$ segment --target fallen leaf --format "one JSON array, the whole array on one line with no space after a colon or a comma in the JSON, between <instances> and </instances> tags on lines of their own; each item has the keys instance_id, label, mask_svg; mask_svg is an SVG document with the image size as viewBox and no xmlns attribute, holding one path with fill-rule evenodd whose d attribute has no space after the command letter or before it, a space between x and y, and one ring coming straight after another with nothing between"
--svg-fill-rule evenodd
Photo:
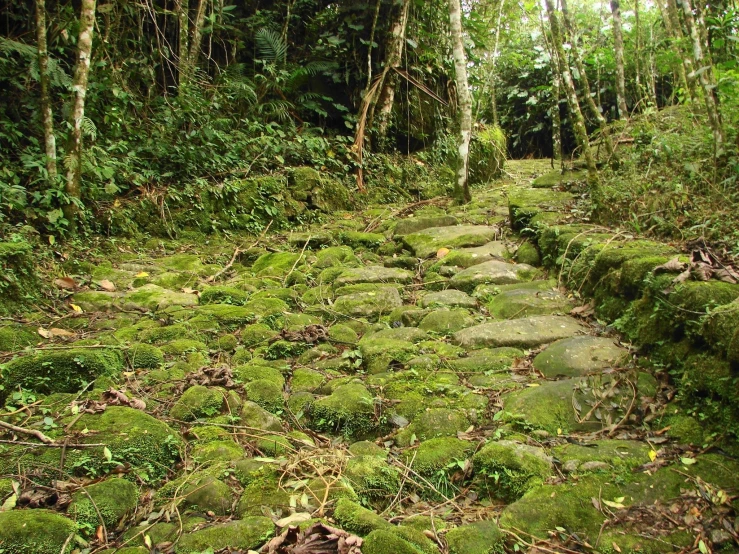
<instances>
[{"instance_id":1,"label":"fallen leaf","mask_svg":"<svg viewBox=\"0 0 739 554\"><path fill-rule=\"evenodd\" d=\"M621 503L612 501L604 500L603 500L603 504L615 509L621 509L626 507Z\"/></svg>"},{"instance_id":2,"label":"fallen leaf","mask_svg":"<svg viewBox=\"0 0 739 554\"><path fill-rule=\"evenodd\" d=\"M60 328L52 328L48 331L55 337L74 337L76 333Z\"/></svg>"},{"instance_id":3,"label":"fallen leaf","mask_svg":"<svg viewBox=\"0 0 739 554\"><path fill-rule=\"evenodd\" d=\"M622 551L620 547L614 542L612 542L612 545L615 551L619 553L623 552Z\"/></svg>"},{"instance_id":4,"label":"fallen leaf","mask_svg":"<svg viewBox=\"0 0 739 554\"><path fill-rule=\"evenodd\" d=\"M694 458L686 457L681 457L680 459L682 464L687 465L692 465L696 463L698 461Z\"/></svg>"},{"instance_id":5,"label":"fallen leaf","mask_svg":"<svg viewBox=\"0 0 739 554\"><path fill-rule=\"evenodd\" d=\"M48 330L41 327L40 326L37 330L37 331L40 336L44 338L49 339L53 337L53 334Z\"/></svg>"},{"instance_id":6,"label":"fallen leaf","mask_svg":"<svg viewBox=\"0 0 739 554\"><path fill-rule=\"evenodd\" d=\"M83 313L83 311L81 307L75 304L70 304L70 306L74 312L79 313Z\"/></svg>"},{"instance_id":7,"label":"fallen leaf","mask_svg":"<svg viewBox=\"0 0 739 554\"><path fill-rule=\"evenodd\" d=\"M15 508L17 501L18 496L14 493L5 500L0 508L0 512L10 511Z\"/></svg>"},{"instance_id":8,"label":"fallen leaf","mask_svg":"<svg viewBox=\"0 0 739 554\"><path fill-rule=\"evenodd\" d=\"M150 275L146 272L144 272L142 271L135 275L136 278L142 278L147 277Z\"/></svg>"},{"instance_id":9,"label":"fallen leaf","mask_svg":"<svg viewBox=\"0 0 739 554\"><path fill-rule=\"evenodd\" d=\"M436 255L437 259L441 259L448 255L450 251L450 249L446 248L441 248L437 251Z\"/></svg>"},{"instance_id":10,"label":"fallen leaf","mask_svg":"<svg viewBox=\"0 0 739 554\"><path fill-rule=\"evenodd\" d=\"M54 284L58 287L65 290L76 290L77 284L73 278L69 277L61 277L63 278L58 278L54 280Z\"/></svg>"},{"instance_id":11,"label":"fallen leaf","mask_svg":"<svg viewBox=\"0 0 739 554\"><path fill-rule=\"evenodd\" d=\"M100 525L99 527L98 525L96 532L96 536L97 540L101 543L105 541L105 534L104 529L102 525Z\"/></svg>"},{"instance_id":12,"label":"fallen leaf","mask_svg":"<svg viewBox=\"0 0 739 554\"><path fill-rule=\"evenodd\" d=\"M649 457L651 462L654 462L656 459L658 454L657 451L656 451L652 449L652 450L649 451Z\"/></svg>"},{"instance_id":13,"label":"fallen leaf","mask_svg":"<svg viewBox=\"0 0 739 554\"><path fill-rule=\"evenodd\" d=\"M311 517L310 513L304 512L299 512L278 520L275 523L276 526L282 528L309 520Z\"/></svg>"},{"instance_id":14,"label":"fallen leaf","mask_svg":"<svg viewBox=\"0 0 739 554\"><path fill-rule=\"evenodd\" d=\"M99 282L98 281L98 286L105 291L110 292L114 292L116 291L116 287L114 283L113 284L110 280L104 279Z\"/></svg>"},{"instance_id":15,"label":"fallen leaf","mask_svg":"<svg viewBox=\"0 0 739 554\"><path fill-rule=\"evenodd\" d=\"M688 264L679 260L679 257L676 257L662 265L658 266L654 268L654 273L667 272L683 272L688 266Z\"/></svg>"}]
</instances>

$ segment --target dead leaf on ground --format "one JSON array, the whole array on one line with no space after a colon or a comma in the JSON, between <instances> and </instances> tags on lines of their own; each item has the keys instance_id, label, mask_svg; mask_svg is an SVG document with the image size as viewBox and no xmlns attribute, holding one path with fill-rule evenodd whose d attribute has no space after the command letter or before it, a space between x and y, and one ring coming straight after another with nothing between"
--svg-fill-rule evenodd
<instances>
[{"instance_id":1,"label":"dead leaf on ground","mask_svg":"<svg viewBox=\"0 0 739 554\"><path fill-rule=\"evenodd\" d=\"M272 539L259 551L263 554L361 554L363 539L347 532L318 522L303 532L298 527L290 526L279 536Z\"/></svg>"},{"instance_id":2,"label":"dead leaf on ground","mask_svg":"<svg viewBox=\"0 0 739 554\"><path fill-rule=\"evenodd\" d=\"M128 406L135 409L141 410L145 410L146 406L145 402L137 398L129 398L124 392L111 387L111 388L106 391L102 394L102 400L107 402L110 405L119 405Z\"/></svg>"},{"instance_id":3,"label":"dead leaf on ground","mask_svg":"<svg viewBox=\"0 0 739 554\"><path fill-rule=\"evenodd\" d=\"M105 279L103 279L97 283L100 288L105 291L110 292L114 292L116 291L116 287L114 283L109 280Z\"/></svg>"},{"instance_id":4,"label":"dead leaf on ground","mask_svg":"<svg viewBox=\"0 0 739 554\"><path fill-rule=\"evenodd\" d=\"M75 280L70 277L62 277L54 280L54 284L59 288L66 290L77 290L77 284Z\"/></svg>"},{"instance_id":5,"label":"dead leaf on ground","mask_svg":"<svg viewBox=\"0 0 739 554\"><path fill-rule=\"evenodd\" d=\"M441 248L437 251L436 255L437 259L441 259L448 255L450 251L450 249L446 248Z\"/></svg>"}]
</instances>

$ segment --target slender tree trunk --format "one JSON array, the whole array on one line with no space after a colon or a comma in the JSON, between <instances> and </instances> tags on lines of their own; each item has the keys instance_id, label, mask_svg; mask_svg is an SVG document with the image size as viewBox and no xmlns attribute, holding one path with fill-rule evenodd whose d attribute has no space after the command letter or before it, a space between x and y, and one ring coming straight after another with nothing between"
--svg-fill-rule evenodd
<instances>
[{"instance_id":1,"label":"slender tree trunk","mask_svg":"<svg viewBox=\"0 0 739 554\"><path fill-rule=\"evenodd\" d=\"M450 32L451 32L452 50L455 68L455 79L458 101L458 116L460 127L459 141L458 145L457 176L454 189L454 196L457 201L465 203L471 200L468 178L469 158L469 152L472 130L472 99L468 84L467 67L467 61L464 49L460 0L449 0Z\"/></svg>"},{"instance_id":2,"label":"slender tree trunk","mask_svg":"<svg viewBox=\"0 0 739 554\"><path fill-rule=\"evenodd\" d=\"M690 0L681 0L685 22L692 41L693 49L693 61L699 69L699 80L703 89L706 108L714 139L715 157L722 157L725 139L722 120L718 105L718 100L715 94L715 79L711 62L705 59L702 44L702 35L699 25L703 20L695 21Z\"/></svg>"},{"instance_id":3,"label":"slender tree trunk","mask_svg":"<svg viewBox=\"0 0 739 554\"><path fill-rule=\"evenodd\" d=\"M44 135L45 152L46 156L47 184L51 185L55 182L57 175L57 163L56 140L54 129L51 99L51 91L49 74L48 70L49 60L47 46L46 13L45 0L36 0L35 4L39 75L41 94L41 106Z\"/></svg>"},{"instance_id":4,"label":"slender tree trunk","mask_svg":"<svg viewBox=\"0 0 739 554\"><path fill-rule=\"evenodd\" d=\"M563 44L563 36L559 21L552 0L545 0L548 15L549 19L553 45L561 74L574 132L588 170L588 179L591 184L597 183L597 169L590 145L584 118L579 104L573 79L567 60Z\"/></svg>"},{"instance_id":5,"label":"slender tree trunk","mask_svg":"<svg viewBox=\"0 0 739 554\"><path fill-rule=\"evenodd\" d=\"M641 20L639 8L639 0L634 0L635 28L635 49L634 53L635 73L635 83L637 103L641 103L644 99L644 94L642 78L642 73L643 67L641 57L642 53L641 42Z\"/></svg>"},{"instance_id":6,"label":"slender tree trunk","mask_svg":"<svg viewBox=\"0 0 739 554\"><path fill-rule=\"evenodd\" d=\"M186 75L188 80L192 78L196 69L202 45L203 34L203 30L205 22L206 11L208 0L199 0L198 4L190 41L187 64L187 71ZM184 3L188 0L182 0Z\"/></svg>"},{"instance_id":7,"label":"slender tree trunk","mask_svg":"<svg viewBox=\"0 0 739 554\"><path fill-rule=\"evenodd\" d=\"M558 68L556 63L553 66L552 90L554 102L551 108L552 120L552 141L553 145L552 160L552 168L556 159L558 162L563 160L561 128L560 102L561 96L561 79ZM552 56L552 61L556 61L556 56Z\"/></svg>"},{"instance_id":8,"label":"slender tree trunk","mask_svg":"<svg viewBox=\"0 0 739 554\"><path fill-rule=\"evenodd\" d=\"M70 161L66 176L66 192L70 201L64 208L64 213L71 233L76 233L78 207L75 201L79 202L81 198L82 142L83 137L82 128L91 58L96 6L96 0L82 0L80 12L80 25L77 45L78 53L74 73L72 89L74 93L74 99L71 117L71 127L68 155Z\"/></svg>"},{"instance_id":9,"label":"slender tree trunk","mask_svg":"<svg viewBox=\"0 0 739 554\"><path fill-rule=\"evenodd\" d=\"M397 76L391 71L400 66L404 49L410 0L403 0L402 4L393 23L388 43L385 67L383 73L383 81L378 101L379 108L378 123L378 135L381 140L385 138L390 120L394 104L395 89L397 82Z\"/></svg>"},{"instance_id":10,"label":"slender tree trunk","mask_svg":"<svg viewBox=\"0 0 739 554\"><path fill-rule=\"evenodd\" d=\"M569 35L571 43L570 53L580 76L585 102L592 116L597 121L609 159L615 162L615 150L605 118L596 104L590 89L590 85L585 66L581 60L577 46L575 42L576 31L574 23L570 16L567 6L567 0L561 0L561 7L566 30Z\"/></svg>"},{"instance_id":11,"label":"slender tree trunk","mask_svg":"<svg viewBox=\"0 0 739 554\"><path fill-rule=\"evenodd\" d=\"M700 94L694 69L693 62L689 53L685 50L683 30L681 24L678 10L676 0L667 0L666 5L666 9L667 17L673 30L677 45L678 52L681 57L691 100L696 101L700 100Z\"/></svg>"},{"instance_id":12,"label":"slender tree trunk","mask_svg":"<svg viewBox=\"0 0 739 554\"><path fill-rule=\"evenodd\" d=\"M627 119L629 114L626 101L625 84L624 53L623 33L619 0L611 0L610 4L612 15L614 42L616 69L616 88L619 117L621 119Z\"/></svg>"},{"instance_id":13,"label":"slender tree trunk","mask_svg":"<svg viewBox=\"0 0 739 554\"><path fill-rule=\"evenodd\" d=\"M175 9L178 21L178 33L179 37L178 44L178 54L179 58L178 65L178 84L180 91L187 85L189 74L189 0L175 0Z\"/></svg>"},{"instance_id":14,"label":"slender tree trunk","mask_svg":"<svg viewBox=\"0 0 739 554\"><path fill-rule=\"evenodd\" d=\"M681 61L676 67L677 76L681 85L688 94L692 100L694 100L693 91L689 85L683 60L685 56L682 52L682 45L666 8L662 0L657 0L656 3L659 9L667 36L670 40L673 47L678 50Z\"/></svg>"}]
</instances>

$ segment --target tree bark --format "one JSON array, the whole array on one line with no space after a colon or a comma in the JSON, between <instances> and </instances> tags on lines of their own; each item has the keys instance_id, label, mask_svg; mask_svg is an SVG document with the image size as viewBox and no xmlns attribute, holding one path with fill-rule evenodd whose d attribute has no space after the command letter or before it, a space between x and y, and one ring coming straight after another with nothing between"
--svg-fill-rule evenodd
<instances>
[{"instance_id":1,"label":"tree bark","mask_svg":"<svg viewBox=\"0 0 739 554\"><path fill-rule=\"evenodd\" d=\"M186 69L187 69L186 75L188 80L192 79L197 65L202 44L203 33L203 29L205 22L206 11L208 0L199 0L190 42Z\"/></svg>"},{"instance_id":2,"label":"tree bark","mask_svg":"<svg viewBox=\"0 0 739 554\"><path fill-rule=\"evenodd\" d=\"M679 16L676 0L667 0L666 7L667 20L669 20L677 45L678 52L682 60L682 63L686 77L686 81L691 100L698 101L700 96L692 60L689 53L686 51L683 43L684 39L684 35Z\"/></svg>"},{"instance_id":3,"label":"tree bark","mask_svg":"<svg viewBox=\"0 0 739 554\"><path fill-rule=\"evenodd\" d=\"M580 57L575 41L576 31L574 23L570 16L567 6L567 0L561 0L561 6L565 27L572 43L570 52L576 68L580 76L585 102L592 116L596 121L600 130L609 159L615 161L615 150L605 118L596 104L591 92L589 80L586 71L585 67Z\"/></svg>"},{"instance_id":4,"label":"tree bark","mask_svg":"<svg viewBox=\"0 0 739 554\"><path fill-rule=\"evenodd\" d=\"M178 21L178 54L179 58L178 63L178 86L181 91L187 84L189 73L189 0L175 0L175 10Z\"/></svg>"},{"instance_id":5,"label":"tree bark","mask_svg":"<svg viewBox=\"0 0 739 554\"><path fill-rule=\"evenodd\" d=\"M450 29L455 70L455 79L458 101L459 132L457 177L454 188L454 196L457 201L464 203L471 201L468 178L469 158L469 152L472 130L472 99L468 84L467 67L467 61L464 49L460 0L449 0Z\"/></svg>"},{"instance_id":6,"label":"tree bark","mask_svg":"<svg viewBox=\"0 0 739 554\"><path fill-rule=\"evenodd\" d=\"M387 47L386 61L382 76L383 81L378 100L379 109L378 120L378 136L380 140L385 139L394 104L395 89L397 82L397 77L392 70L400 66L404 49L410 0L403 0L401 5L392 24Z\"/></svg>"},{"instance_id":7,"label":"tree bark","mask_svg":"<svg viewBox=\"0 0 739 554\"><path fill-rule=\"evenodd\" d=\"M722 120L718 107L718 100L715 94L715 78L711 62L705 58L702 45L702 33L699 26L703 21L694 19L692 6L689 0L681 0L685 22L691 38L693 49L692 53L695 66L698 67L699 81L703 89L706 108L714 139L714 154L716 158L722 157L725 139Z\"/></svg>"},{"instance_id":8,"label":"tree bark","mask_svg":"<svg viewBox=\"0 0 739 554\"><path fill-rule=\"evenodd\" d=\"M626 101L625 84L624 53L623 33L619 0L611 0L610 5L612 14L615 56L616 70L616 88L619 117L621 119L627 119L629 114Z\"/></svg>"},{"instance_id":9,"label":"tree bark","mask_svg":"<svg viewBox=\"0 0 739 554\"><path fill-rule=\"evenodd\" d=\"M554 102L551 108L552 120L552 141L553 145L552 160L552 167L554 167L554 161L563 161L561 126L560 104L561 92L561 80L558 68L553 67L552 94L553 92ZM556 61L556 56L552 56L552 61ZM553 66L557 64L553 63Z\"/></svg>"},{"instance_id":10,"label":"tree bark","mask_svg":"<svg viewBox=\"0 0 739 554\"><path fill-rule=\"evenodd\" d=\"M66 191L69 201L64 208L64 212L71 234L76 232L78 205L81 199L82 141L83 137L82 126L84 118L85 103L91 59L93 34L94 29L96 6L96 0L82 0L80 11L80 25L77 45L78 53L74 73L72 89L74 94L74 99L71 117L71 127L68 157L70 161L66 176Z\"/></svg>"},{"instance_id":11,"label":"tree bark","mask_svg":"<svg viewBox=\"0 0 739 554\"><path fill-rule=\"evenodd\" d=\"M597 183L597 169L590 145L584 118L579 104L573 79L567 60L563 44L563 36L560 25L552 0L545 0L552 36L553 48L555 52L567 99L574 132L588 170L588 179L591 184Z\"/></svg>"},{"instance_id":12,"label":"tree bark","mask_svg":"<svg viewBox=\"0 0 739 554\"><path fill-rule=\"evenodd\" d=\"M46 159L45 163L47 172L47 184L52 185L56 180L58 172L57 165L56 139L54 131L50 81L48 69L49 61L47 45L46 15L45 0L36 0L35 4L39 75L41 94L40 100L42 115Z\"/></svg>"}]
</instances>

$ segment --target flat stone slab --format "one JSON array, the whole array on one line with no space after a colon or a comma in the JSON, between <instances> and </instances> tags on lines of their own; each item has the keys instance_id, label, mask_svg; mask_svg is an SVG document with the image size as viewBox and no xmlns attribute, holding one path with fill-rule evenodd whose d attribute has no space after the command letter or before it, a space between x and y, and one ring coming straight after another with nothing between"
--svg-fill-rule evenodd
<instances>
[{"instance_id":1,"label":"flat stone slab","mask_svg":"<svg viewBox=\"0 0 739 554\"><path fill-rule=\"evenodd\" d=\"M333 309L342 314L353 317L366 317L370 319L375 319L379 316L390 312L395 308L402 306L402 300L397 289L387 287L370 292L362 292L338 297L334 303Z\"/></svg>"},{"instance_id":2,"label":"flat stone slab","mask_svg":"<svg viewBox=\"0 0 739 554\"><path fill-rule=\"evenodd\" d=\"M567 313L574 307L567 297L557 290L544 290L518 289L504 291L494 297L487 305L490 314L498 319L510 319L540 315L563 314Z\"/></svg>"},{"instance_id":3,"label":"flat stone slab","mask_svg":"<svg viewBox=\"0 0 739 554\"><path fill-rule=\"evenodd\" d=\"M561 316L545 315L480 324L457 332L453 336L454 343L467 349L510 346L524 348L531 348L584 333L586 329L574 318L567 316Z\"/></svg>"},{"instance_id":4,"label":"flat stone slab","mask_svg":"<svg viewBox=\"0 0 739 554\"><path fill-rule=\"evenodd\" d=\"M491 260L468 268L459 272L450 279L450 286L464 291L472 292L478 285L487 284L496 284L500 285L521 283L531 280L535 275L537 270L533 267L526 264L513 264L495 260Z\"/></svg>"},{"instance_id":5,"label":"flat stone slab","mask_svg":"<svg viewBox=\"0 0 739 554\"><path fill-rule=\"evenodd\" d=\"M442 291L429 293L422 297L420 303L421 307L425 308L441 306L442 307L456 307L473 308L477 306L477 300L462 291L451 289Z\"/></svg>"},{"instance_id":6,"label":"flat stone slab","mask_svg":"<svg viewBox=\"0 0 739 554\"><path fill-rule=\"evenodd\" d=\"M414 275L409 271L396 268L389 268L382 266L366 266L368 267L352 268L348 269L340 274L334 282L334 288L363 283L393 283L408 284L412 282Z\"/></svg>"},{"instance_id":7,"label":"flat stone slab","mask_svg":"<svg viewBox=\"0 0 739 554\"><path fill-rule=\"evenodd\" d=\"M456 217L448 215L443 216L410 218L404 219L397 222L394 231L394 236L400 237L427 229L437 227L445 227L457 225L458 221Z\"/></svg>"},{"instance_id":8,"label":"flat stone slab","mask_svg":"<svg viewBox=\"0 0 739 554\"><path fill-rule=\"evenodd\" d=\"M483 246L496 238L498 231L497 227L467 225L451 226L429 228L419 232L410 234L403 237L403 242L417 257L424 258L432 257L442 248L456 249L455 248Z\"/></svg>"},{"instance_id":9,"label":"flat stone slab","mask_svg":"<svg viewBox=\"0 0 739 554\"><path fill-rule=\"evenodd\" d=\"M628 354L628 350L615 344L613 339L603 337L583 336L578 336L560 340L552 344L534 358L533 366L547 377L552 378L560 376L575 377L597 372L612 367Z\"/></svg>"}]
</instances>

